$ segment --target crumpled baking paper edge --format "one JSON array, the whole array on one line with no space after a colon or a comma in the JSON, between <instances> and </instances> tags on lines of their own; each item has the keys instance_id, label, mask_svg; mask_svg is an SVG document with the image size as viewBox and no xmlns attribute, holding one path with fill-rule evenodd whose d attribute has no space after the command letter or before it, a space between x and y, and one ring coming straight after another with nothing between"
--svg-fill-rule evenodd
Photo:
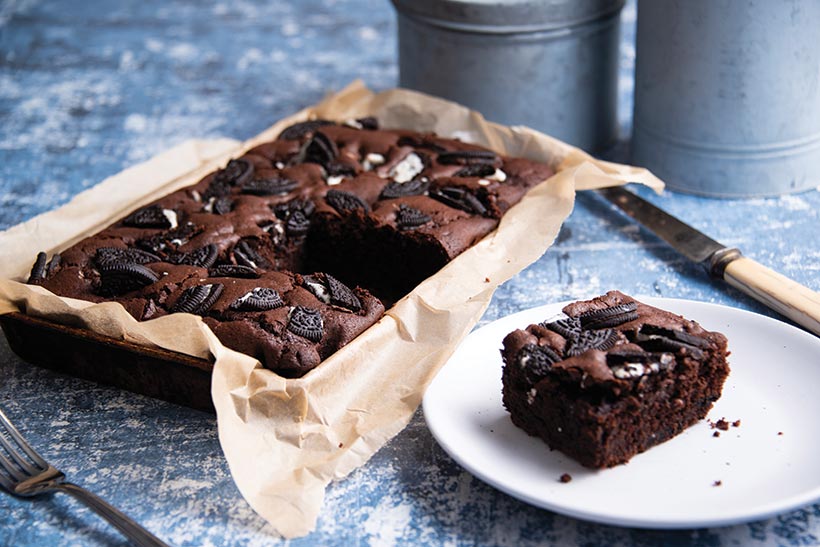
<instances>
[{"instance_id":1,"label":"crumpled baking paper edge","mask_svg":"<svg viewBox=\"0 0 820 547\"><path fill-rule=\"evenodd\" d=\"M299 537L314 529L328 484L365 463L378 449L405 427L420 403L426 386L483 314L496 287L539 258L551 244L574 204L574 191L639 181L660 190L662 183L644 169L595 160L578 149L525 127L508 128L485 121L479 114L452 103L407 90L394 90L375 94L356 81L340 92L282 121L243 144L228 140L188 142L111 178L81 194L65 206L0 233L0 248L58 251L159 196L192 183L250 147L272 139L288 124L311 118L347 119L376 114L383 126L436 132L489 146L499 152L552 163L559 173L534 189L504 217L498 229L423 283L388 311L382 320L302 379L285 379L263 368L257 361L224 347L196 315L178 314L138 323L117 303L95 304L57 297L38 287L0 278L0 313L20 311L74 326L81 326L109 336L215 359L212 388L221 445L238 488L250 505L284 537ZM33 258L22 256L0 266L0 277L24 280Z\"/></svg>"}]
</instances>

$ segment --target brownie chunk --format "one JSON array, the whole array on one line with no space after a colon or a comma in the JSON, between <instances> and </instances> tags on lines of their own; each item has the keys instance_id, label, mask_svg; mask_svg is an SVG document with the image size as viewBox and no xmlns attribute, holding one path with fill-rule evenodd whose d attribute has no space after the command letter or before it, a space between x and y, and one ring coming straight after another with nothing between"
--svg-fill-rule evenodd
<instances>
[{"instance_id":1,"label":"brownie chunk","mask_svg":"<svg viewBox=\"0 0 820 547\"><path fill-rule=\"evenodd\" d=\"M631 457L673 437L705 416L719 397L729 371L727 341L721 333L707 331L695 322L672 313L643 304L616 290L591 300L573 303L563 308L563 315L507 334L503 342L503 402L515 425L590 468L606 468L627 462Z\"/></svg>"}]
</instances>

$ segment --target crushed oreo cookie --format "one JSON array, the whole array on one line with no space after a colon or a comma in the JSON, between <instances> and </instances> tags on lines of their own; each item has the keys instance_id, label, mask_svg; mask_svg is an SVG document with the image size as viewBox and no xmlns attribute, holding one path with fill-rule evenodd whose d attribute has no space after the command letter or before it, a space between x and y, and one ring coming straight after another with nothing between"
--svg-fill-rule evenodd
<instances>
[{"instance_id":1,"label":"crushed oreo cookie","mask_svg":"<svg viewBox=\"0 0 820 547\"><path fill-rule=\"evenodd\" d=\"M648 374L651 374L670 369L675 362L673 354L667 353L642 352L631 350L621 350L607 353L606 358L607 364L616 378L623 379L633 379L642 377Z\"/></svg>"},{"instance_id":2,"label":"crushed oreo cookie","mask_svg":"<svg viewBox=\"0 0 820 547\"><path fill-rule=\"evenodd\" d=\"M214 178L220 182L232 186L241 186L251 179L255 171L254 165L250 161L243 159L233 159L228 162L225 168L215 173Z\"/></svg>"},{"instance_id":3,"label":"crushed oreo cookie","mask_svg":"<svg viewBox=\"0 0 820 547\"><path fill-rule=\"evenodd\" d=\"M397 141L397 145L401 147L411 147L419 149L426 149L438 153L446 152L446 148L445 148L434 141L432 136L419 135L415 136L410 135L408 136L401 136Z\"/></svg>"},{"instance_id":4,"label":"crushed oreo cookie","mask_svg":"<svg viewBox=\"0 0 820 547\"><path fill-rule=\"evenodd\" d=\"M370 211L369 206L360 198L354 194L347 192L332 189L328 191L325 197L326 202L338 212L343 214L344 213L359 210L366 212Z\"/></svg>"},{"instance_id":5,"label":"crushed oreo cookie","mask_svg":"<svg viewBox=\"0 0 820 547\"><path fill-rule=\"evenodd\" d=\"M600 330L583 330L575 336L568 339L564 350L565 356L570 357L580 355L585 352L594 349L605 351L612 348L619 338L615 330L609 329L602 329Z\"/></svg>"},{"instance_id":6,"label":"crushed oreo cookie","mask_svg":"<svg viewBox=\"0 0 820 547\"><path fill-rule=\"evenodd\" d=\"M327 284L331 305L345 309L354 312L361 310L362 306L361 301L349 287L329 274L325 274L325 280Z\"/></svg>"},{"instance_id":7,"label":"crushed oreo cookie","mask_svg":"<svg viewBox=\"0 0 820 547\"><path fill-rule=\"evenodd\" d=\"M158 205L151 205L137 210L124 218L122 222L124 226L143 228L155 228L168 229L175 228L177 224L177 215L175 211L169 209L165 209Z\"/></svg>"},{"instance_id":8,"label":"crushed oreo cookie","mask_svg":"<svg viewBox=\"0 0 820 547\"><path fill-rule=\"evenodd\" d=\"M171 309L171 313L188 313L201 315L208 311L214 304L224 290L224 285L217 283L212 284L198 285L186 288Z\"/></svg>"},{"instance_id":9,"label":"crushed oreo cookie","mask_svg":"<svg viewBox=\"0 0 820 547\"><path fill-rule=\"evenodd\" d=\"M396 214L396 222L399 230L411 230L419 227L432 221L432 217L415 208L409 206L405 204L400 204Z\"/></svg>"},{"instance_id":10,"label":"crushed oreo cookie","mask_svg":"<svg viewBox=\"0 0 820 547\"><path fill-rule=\"evenodd\" d=\"M459 151L450 151L442 152L438 155L437 159L439 163L449 165L485 163L492 164L496 162L499 158L497 154L488 150L461 150Z\"/></svg>"},{"instance_id":11,"label":"crushed oreo cookie","mask_svg":"<svg viewBox=\"0 0 820 547\"><path fill-rule=\"evenodd\" d=\"M326 168L333 163L339 153L338 148L333 140L323 133L317 131L306 145L304 153L304 161L318 164Z\"/></svg>"},{"instance_id":12,"label":"crushed oreo cookie","mask_svg":"<svg viewBox=\"0 0 820 547\"><path fill-rule=\"evenodd\" d=\"M632 321L638 318L637 307L637 303L633 302L626 303L606 308L591 310L583 313L578 316L581 327L588 329L597 329L613 327Z\"/></svg>"},{"instance_id":13,"label":"crushed oreo cookie","mask_svg":"<svg viewBox=\"0 0 820 547\"><path fill-rule=\"evenodd\" d=\"M319 342L324 334L324 329L323 320L321 314L318 310L301 306L296 306L290 311L286 328L295 335L305 338L313 342Z\"/></svg>"},{"instance_id":14,"label":"crushed oreo cookie","mask_svg":"<svg viewBox=\"0 0 820 547\"><path fill-rule=\"evenodd\" d=\"M317 119L296 123L284 129L277 138L285 140L297 140L316 131L318 128L329 125L335 125L335 123L331 121L322 119Z\"/></svg>"},{"instance_id":15,"label":"crushed oreo cookie","mask_svg":"<svg viewBox=\"0 0 820 547\"><path fill-rule=\"evenodd\" d=\"M36 259L31 269L27 284L34 284L45 279L47 263L47 254L41 251L37 255Z\"/></svg>"},{"instance_id":16,"label":"crushed oreo cookie","mask_svg":"<svg viewBox=\"0 0 820 547\"><path fill-rule=\"evenodd\" d=\"M202 232L203 228L197 226L188 222L173 229L140 239L136 241L136 245L139 249L147 251L155 254L165 252L171 249L175 249L185 244L194 236Z\"/></svg>"},{"instance_id":17,"label":"crushed oreo cookie","mask_svg":"<svg viewBox=\"0 0 820 547\"><path fill-rule=\"evenodd\" d=\"M393 199L410 196L423 195L427 193L429 188L429 180L425 177L420 177L401 183L392 180L383 188L379 199Z\"/></svg>"},{"instance_id":18,"label":"crushed oreo cookie","mask_svg":"<svg viewBox=\"0 0 820 547\"><path fill-rule=\"evenodd\" d=\"M233 256L237 264L252 268L266 268L270 267L269 262L260 255L257 251L248 241L243 239L238 242L234 247L233 252Z\"/></svg>"},{"instance_id":19,"label":"crushed oreo cookie","mask_svg":"<svg viewBox=\"0 0 820 547\"><path fill-rule=\"evenodd\" d=\"M494 166L490 163L476 163L472 164L469 164L458 171L452 176L456 177L488 177L494 175L496 170Z\"/></svg>"},{"instance_id":20,"label":"crushed oreo cookie","mask_svg":"<svg viewBox=\"0 0 820 547\"><path fill-rule=\"evenodd\" d=\"M702 349L708 346L708 341L704 339L690 335L680 330L672 330L648 324L644 324L637 332L627 333L631 341L639 345L644 349L648 351L667 351L675 353L682 350L686 352L696 359L703 359L704 355Z\"/></svg>"},{"instance_id":21,"label":"crushed oreo cookie","mask_svg":"<svg viewBox=\"0 0 820 547\"><path fill-rule=\"evenodd\" d=\"M250 279L259 277L259 273L254 268L242 265L234 264L221 264L209 269L209 277L225 277L246 278Z\"/></svg>"},{"instance_id":22,"label":"crushed oreo cookie","mask_svg":"<svg viewBox=\"0 0 820 547\"><path fill-rule=\"evenodd\" d=\"M526 344L518 353L516 359L517 364L523 371L528 385L534 385L543 378L547 376L553 364L561 361L562 357L549 347L532 344Z\"/></svg>"},{"instance_id":23,"label":"crushed oreo cookie","mask_svg":"<svg viewBox=\"0 0 820 547\"><path fill-rule=\"evenodd\" d=\"M278 308L284 306L284 302L279 294L275 289L264 287L257 287L236 300L230 305L230 309L238 311L265 311Z\"/></svg>"},{"instance_id":24,"label":"crushed oreo cookie","mask_svg":"<svg viewBox=\"0 0 820 547\"><path fill-rule=\"evenodd\" d=\"M466 189L458 187L445 186L440 188L429 191L429 196L451 207L462 210L469 213L479 215L484 215L487 211L486 207L473 193Z\"/></svg>"},{"instance_id":25,"label":"crushed oreo cookie","mask_svg":"<svg viewBox=\"0 0 820 547\"><path fill-rule=\"evenodd\" d=\"M131 263L108 263L98 267L98 271L100 275L100 283L97 289L98 294L105 296L114 296L123 294L140 289L159 280L159 276L147 267L139 264Z\"/></svg>"},{"instance_id":26,"label":"crushed oreo cookie","mask_svg":"<svg viewBox=\"0 0 820 547\"><path fill-rule=\"evenodd\" d=\"M139 264L145 264L155 262L163 262L160 257L152 253L138 249L130 248L101 247L97 249L93 261L98 266L102 266L107 264L119 262Z\"/></svg>"},{"instance_id":27,"label":"crushed oreo cookie","mask_svg":"<svg viewBox=\"0 0 820 547\"><path fill-rule=\"evenodd\" d=\"M282 195L292 191L298 187L298 182L294 180L277 176L271 176L273 177L252 179L246 182L241 188L241 193L261 196Z\"/></svg>"},{"instance_id":28,"label":"crushed oreo cookie","mask_svg":"<svg viewBox=\"0 0 820 547\"><path fill-rule=\"evenodd\" d=\"M205 268L210 268L216 261L218 257L218 249L215 244L209 244L191 252L183 253L175 258L174 262L183 265L188 265Z\"/></svg>"}]
</instances>

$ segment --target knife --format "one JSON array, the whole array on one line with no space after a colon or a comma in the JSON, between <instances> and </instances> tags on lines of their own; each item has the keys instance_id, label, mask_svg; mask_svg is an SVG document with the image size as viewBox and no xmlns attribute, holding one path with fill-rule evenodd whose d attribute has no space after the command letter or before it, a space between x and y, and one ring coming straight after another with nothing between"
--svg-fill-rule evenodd
<instances>
[{"instance_id":1,"label":"knife","mask_svg":"<svg viewBox=\"0 0 820 547\"><path fill-rule=\"evenodd\" d=\"M597 190L598 193L666 242L687 258L704 266L712 277L724 280L736 288L804 327L820 337L820 294L746 257L736 248L726 247L623 187L609 187Z\"/></svg>"}]
</instances>

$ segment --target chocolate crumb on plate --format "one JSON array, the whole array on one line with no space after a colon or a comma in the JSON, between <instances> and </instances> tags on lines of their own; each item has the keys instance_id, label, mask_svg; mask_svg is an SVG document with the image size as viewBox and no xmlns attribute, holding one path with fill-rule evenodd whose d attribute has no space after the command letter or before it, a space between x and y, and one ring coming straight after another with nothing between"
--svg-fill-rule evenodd
<instances>
[{"instance_id":1,"label":"chocolate crumb on plate","mask_svg":"<svg viewBox=\"0 0 820 547\"><path fill-rule=\"evenodd\" d=\"M559 481L562 483L569 483L572 479L572 477L569 473L565 473L560 476Z\"/></svg>"}]
</instances>

